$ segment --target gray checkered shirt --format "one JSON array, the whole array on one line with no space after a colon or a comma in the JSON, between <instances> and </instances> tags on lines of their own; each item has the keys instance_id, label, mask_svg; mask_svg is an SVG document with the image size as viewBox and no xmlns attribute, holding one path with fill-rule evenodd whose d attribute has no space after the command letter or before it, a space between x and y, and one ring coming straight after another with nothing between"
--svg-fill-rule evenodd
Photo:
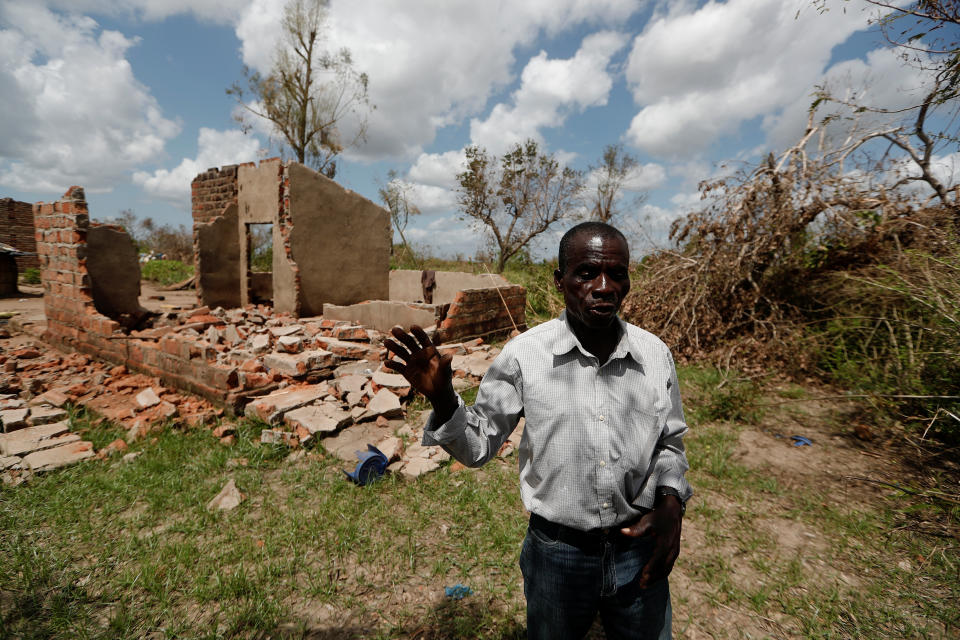
<instances>
[{"instance_id":1,"label":"gray checkered shirt","mask_svg":"<svg viewBox=\"0 0 960 640\"><path fill-rule=\"evenodd\" d=\"M525 417L525 426L518 452L522 499L526 509L556 523L584 530L609 527L633 520L654 505L656 487L672 487L686 500L693 494L684 474L688 468L682 437L687 432L674 363L668 347L653 334L620 320L621 339L607 362L599 367L597 358L585 350L571 331L564 312L559 318L548 321L509 341L483 378L475 405L467 408L462 399L450 421L438 426L431 415L422 440L425 445L440 445L467 466L480 466L492 458L517 425L520 417Z\"/></svg>"}]
</instances>

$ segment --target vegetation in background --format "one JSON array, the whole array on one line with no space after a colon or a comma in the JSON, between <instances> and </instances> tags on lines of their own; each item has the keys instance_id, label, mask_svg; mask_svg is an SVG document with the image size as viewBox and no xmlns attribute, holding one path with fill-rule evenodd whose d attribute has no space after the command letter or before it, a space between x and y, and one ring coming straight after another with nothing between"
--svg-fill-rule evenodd
<instances>
[{"instance_id":1,"label":"vegetation in background","mask_svg":"<svg viewBox=\"0 0 960 640\"><path fill-rule=\"evenodd\" d=\"M249 242L249 261L250 271L257 273L268 273L273 271L273 225L269 223L248 224Z\"/></svg>"},{"instance_id":2,"label":"vegetation in background","mask_svg":"<svg viewBox=\"0 0 960 640\"><path fill-rule=\"evenodd\" d=\"M509 260L528 247L535 238L563 219L576 215L584 183L584 173L563 166L550 154L543 153L535 140L529 139L525 142L516 144L500 158L491 155L482 147L470 146L466 148L466 170L457 176L457 201L463 219L471 221L475 229L485 232L495 251L495 272L502 273Z\"/></svg>"},{"instance_id":3,"label":"vegetation in background","mask_svg":"<svg viewBox=\"0 0 960 640\"><path fill-rule=\"evenodd\" d=\"M194 266L175 260L154 260L141 264L141 279L156 282L165 286L175 284L183 281L190 277L194 274Z\"/></svg>"},{"instance_id":4,"label":"vegetation in background","mask_svg":"<svg viewBox=\"0 0 960 640\"><path fill-rule=\"evenodd\" d=\"M350 50L345 47L334 53L324 49L324 31L327 27L327 2L323 0L292 0L284 5L281 37L275 53L275 61L269 74L265 76L244 66L244 73L247 89L236 83L226 92L235 96L241 108L236 118L246 132L253 128L248 114L269 121L277 138L289 147L295 159L333 178L336 172L336 158L344 150L365 140L369 103L367 74L355 70ZM346 118L357 128L345 139L341 125Z\"/></svg>"},{"instance_id":5,"label":"vegetation in background","mask_svg":"<svg viewBox=\"0 0 960 640\"><path fill-rule=\"evenodd\" d=\"M40 269L36 267L29 267L24 269L19 278L21 282L25 284L36 285L41 284L41 280Z\"/></svg>"},{"instance_id":6,"label":"vegetation in background","mask_svg":"<svg viewBox=\"0 0 960 640\"><path fill-rule=\"evenodd\" d=\"M168 224L159 225L150 217L140 219L132 209L125 209L115 218L105 221L121 226L132 238L140 253L148 253L161 254L166 259L192 264L194 259L193 232L182 225L175 226Z\"/></svg>"},{"instance_id":7,"label":"vegetation in background","mask_svg":"<svg viewBox=\"0 0 960 640\"><path fill-rule=\"evenodd\" d=\"M630 190L632 180L636 179L642 167L636 158L624 150L622 142L605 146L599 165L590 165L591 181L595 181L596 185L589 197L588 204L590 211L589 215L590 219L613 224L618 224L626 204L622 202L623 191ZM644 200L644 194L638 194L626 206L632 210L637 210Z\"/></svg>"},{"instance_id":8,"label":"vegetation in background","mask_svg":"<svg viewBox=\"0 0 960 640\"><path fill-rule=\"evenodd\" d=\"M420 209L411 200L411 185L401 180L395 170L391 169L388 173L388 181L386 185L381 185L378 189L378 195L390 213L392 225L399 235L402 242L401 250L404 256L417 263L416 255L406 238L405 232L410 216L420 215ZM392 245L391 254L397 248Z\"/></svg>"}]
</instances>

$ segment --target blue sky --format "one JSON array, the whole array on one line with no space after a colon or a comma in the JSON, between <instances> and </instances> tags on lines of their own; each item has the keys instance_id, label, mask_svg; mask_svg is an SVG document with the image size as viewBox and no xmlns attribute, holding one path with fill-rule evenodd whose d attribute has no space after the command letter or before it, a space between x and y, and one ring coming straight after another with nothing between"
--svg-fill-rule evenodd
<instances>
[{"instance_id":1,"label":"blue sky","mask_svg":"<svg viewBox=\"0 0 960 640\"><path fill-rule=\"evenodd\" d=\"M496 153L529 136L578 170L597 162L605 145L620 142L642 162L624 197L647 193L645 202L627 212L623 225L661 242L671 221L698 204L697 183L788 146L802 132L814 85L827 81L834 85L868 86L877 99L896 106L913 83L913 70L903 67L868 27L869 10L856 0L827 2L830 11L819 14L807 0L731 0L724 2L621 0L539 0L504 2L401 0L331 0L329 46L351 48L358 68L369 73L373 111L366 146L349 151L341 161L338 181L372 200L390 168L401 174L423 214L411 221L407 237L436 253L474 255L480 237L456 216L454 185L465 144L477 143ZM189 182L196 173L209 167L280 155L262 127L243 135L232 116L238 105L224 90L240 78L243 64L266 72L275 46L281 2L269 0L0 0L0 169L0 196L28 201L55 200L73 183L86 187L92 217L104 220L127 208L163 223L190 225ZM552 235L542 245L556 246Z\"/></svg>"}]
</instances>

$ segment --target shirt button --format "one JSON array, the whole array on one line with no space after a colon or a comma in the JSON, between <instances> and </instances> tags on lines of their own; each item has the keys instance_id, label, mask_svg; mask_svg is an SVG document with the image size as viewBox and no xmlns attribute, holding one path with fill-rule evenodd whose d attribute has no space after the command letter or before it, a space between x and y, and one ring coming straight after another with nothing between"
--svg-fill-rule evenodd
<instances>
[{"instance_id":1,"label":"shirt button","mask_svg":"<svg viewBox=\"0 0 960 640\"><path fill-rule=\"evenodd\" d=\"M600 421L604 421L604 416L602 415L600 415L599 418Z\"/></svg>"},{"instance_id":2,"label":"shirt button","mask_svg":"<svg viewBox=\"0 0 960 640\"><path fill-rule=\"evenodd\" d=\"M606 464L604 460L601 460L599 463L599 464L601 467L605 467Z\"/></svg>"},{"instance_id":3,"label":"shirt button","mask_svg":"<svg viewBox=\"0 0 960 640\"><path fill-rule=\"evenodd\" d=\"M605 502L602 505L603 508L607 508L609 507L609 503Z\"/></svg>"}]
</instances>

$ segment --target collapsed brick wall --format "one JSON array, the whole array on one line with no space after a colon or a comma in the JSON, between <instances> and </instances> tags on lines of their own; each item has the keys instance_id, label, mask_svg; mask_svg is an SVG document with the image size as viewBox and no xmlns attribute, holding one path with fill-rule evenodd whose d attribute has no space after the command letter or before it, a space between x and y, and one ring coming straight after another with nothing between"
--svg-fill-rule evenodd
<instances>
[{"instance_id":1,"label":"collapsed brick wall","mask_svg":"<svg viewBox=\"0 0 960 640\"><path fill-rule=\"evenodd\" d=\"M511 331L515 327L521 331L525 330L526 289L518 284L494 288L468 289L458 292L450 304L445 317L438 328L441 340L445 342L452 342L464 339Z\"/></svg>"},{"instance_id":2,"label":"collapsed brick wall","mask_svg":"<svg viewBox=\"0 0 960 640\"><path fill-rule=\"evenodd\" d=\"M212 168L196 176L191 184L192 202L192 213L194 224L208 222L214 217L220 215L226 206L232 203L236 204L238 200L238 182L237 178L239 165L229 165L221 168ZM250 166L254 163L244 163Z\"/></svg>"},{"instance_id":3,"label":"collapsed brick wall","mask_svg":"<svg viewBox=\"0 0 960 640\"><path fill-rule=\"evenodd\" d=\"M159 331L126 333L118 322L98 312L92 296L92 281L87 269L87 234L91 227L84 191L75 185L69 189L60 201L33 205L47 325L45 340L64 349L84 352L101 359L158 377L166 384L190 391L223 405L236 406L240 392L237 367L208 361L197 345Z\"/></svg>"},{"instance_id":4,"label":"collapsed brick wall","mask_svg":"<svg viewBox=\"0 0 960 640\"><path fill-rule=\"evenodd\" d=\"M0 202L0 243L8 244L21 251L35 253L37 250L33 212L33 207L31 203L17 201L10 198L2 198ZM15 258L18 269L21 273L28 268L39 268L41 264L37 255L30 256L19 256Z\"/></svg>"}]
</instances>

